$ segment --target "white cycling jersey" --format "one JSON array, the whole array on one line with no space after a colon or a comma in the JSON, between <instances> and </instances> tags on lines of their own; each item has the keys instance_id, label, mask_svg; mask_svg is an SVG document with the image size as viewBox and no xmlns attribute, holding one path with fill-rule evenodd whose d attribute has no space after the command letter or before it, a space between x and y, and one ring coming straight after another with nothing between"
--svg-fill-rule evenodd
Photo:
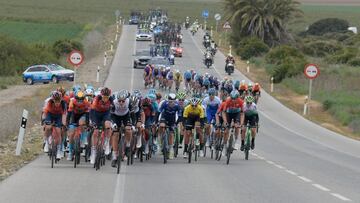
<instances>
[{"instance_id":1,"label":"white cycling jersey","mask_svg":"<svg viewBox=\"0 0 360 203\"><path fill-rule=\"evenodd\" d=\"M111 113L117 116L123 116L129 113L130 109L129 108L130 104L128 103L130 103L128 98L127 97L124 103L120 103L116 98L113 102L113 103L115 107L116 108L112 110Z\"/></svg>"}]
</instances>

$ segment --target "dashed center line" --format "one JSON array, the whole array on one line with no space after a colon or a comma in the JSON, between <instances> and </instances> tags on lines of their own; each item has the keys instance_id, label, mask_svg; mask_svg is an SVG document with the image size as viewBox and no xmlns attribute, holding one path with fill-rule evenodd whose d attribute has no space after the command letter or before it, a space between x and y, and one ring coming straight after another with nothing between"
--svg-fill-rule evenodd
<instances>
[{"instance_id":1,"label":"dashed center line","mask_svg":"<svg viewBox=\"0 0 360 203\"><path fill-rule=\"evenodd\" d=\"M286 172L292 175L297 175L297 173L293 171L289 170L286 170Z\"/></svg>"},{"instance_id":2,"label":"dashed center line","mask_svg":"<svg viewBox=\"0 0 360 203\"><path fill-rule=\"evenodd\" d=\"M319 189L327 192L331 190L319 184L312 184L313 186Z\"/></svg>"},{"instance_id":3,"label":"dashed center line","mask_svg":"<svg viewBox=\"0 0 360 203\"><path fill-rule=\"evenodd\" d=\"M351 200L339 194L335 193L331 193L332 196L336 197L341 200L346 201L351 201Z\"/></svg>"},{"instance_id":4,"label":"dashed center line","mask_svg":"<svg viewBox=\"0 0 360 203\"><path fill-rule=\"evenodd\" d=\"M301 176L297 176L298 178L304 181L310 183L308 182L312 182L313 181L305 177Z\"/></svg>"}]
</instances>

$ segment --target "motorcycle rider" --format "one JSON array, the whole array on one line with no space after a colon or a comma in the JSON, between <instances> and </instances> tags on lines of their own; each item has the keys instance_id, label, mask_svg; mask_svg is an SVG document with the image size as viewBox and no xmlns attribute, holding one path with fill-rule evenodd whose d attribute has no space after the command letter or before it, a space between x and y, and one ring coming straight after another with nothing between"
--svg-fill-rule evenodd
<instances>
[{"instance_id":1,"label":"motorcycle rider","mask_svg":"<svg viewBox=\"0 0 360 203\"><path fill-rule=\"evenodd\" d=\"M229 63L233 63L231 64L235 65L235 60L231 53L230 52L227 56L226 60L225 61L225 70L226 72L226 68Z\"/></svg>"}]
</instances>

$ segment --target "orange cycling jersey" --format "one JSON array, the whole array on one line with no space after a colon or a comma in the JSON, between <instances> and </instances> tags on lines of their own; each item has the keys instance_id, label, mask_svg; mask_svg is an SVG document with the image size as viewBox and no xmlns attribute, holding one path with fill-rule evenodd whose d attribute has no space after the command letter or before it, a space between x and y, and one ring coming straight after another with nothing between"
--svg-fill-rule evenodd
<instances>
[{"instance_id":1,"label":"orange cycling jersey","mask_svg":"<svg viewBox=\"0 0 360 203\"><path fill-rule=\"evenodd\" d=\"M242 90L247 91L248 89L247 85L240 85L239 90Z\"/></svg>"},{"instance_id":2,"label":"orange cycling jersey","mask_svg":"<svg viewBox=\"0 0 360 203\"><path fill-rule=\"evenodd\" d=\"M256 85L254 86L252 91L255 92L259 92L260 90L260 85Z\"/></svg>"},{"instance_id":3,"label":"orange cycling jersey","mask_svg":"<svg viewBox=\"0 0 360 203\"><path fill-rule=\"evenodd\" d=\"M230 98L228 98L225 102L224 112L225 110L228 113L237 113L242 111L244 102L242 99L238 98L234 100Z\"/></svg>"},{"instance_id":4,"label":"orange cycling jersey","mask_svg":"<svg viewBox=\"0 0 360 203\"><path fill-rule=\"evenodd\" d=\"M71 97L68 95L63 95L62 99L64 100L67 105L68 106L70 102Z\"/></svg>"},{"instance_id":5,"label":"orange cycling jersey","mask_svg":"<svg viewBox=\"0 0 360 203\"><path fill-rule=\"evenodd\" d=\"M83 102L79 102L74 98L73 98L70 100L69 107L68 111L70 112L73 112L75 114L80 114L89 112L90 108L90 104L87 100L81 101Z\"/></svg>"},{"instance_id":6,"label":"orange cycling jersey","mask_svg":"<svg viewBox=\"0 0 360 203\"><path fill-rule=\"evenodd\" d=\"M60 104L55 104L54 100L50 99L46 102L48 103L44 106L43 112L46 114L50 113L53 114L58 114L56 115L65 114L66 112L66 105L65 101L61 100Z\"/></svg>"},{"instance_id":7,"label":"orange cycling jersey","mask_svg":"<svg viewBox=\"0 0 360 203\"><path fill-rule=\"evenodd\" d=\"M224 100L220 105L217 111L217 114L219 114L223 111L224 111L226 103Z\"/></svg>"},{"instance_id":8,"label":"orange cycling jersey","mask_svg":"<svg viewBox=\"0 0 360 203\"><path fill-rule=\"evenodd\" d=\"M108 101L104 102L101 95L95 97L91 106L91 109L96 111L99 112L105 112L110 110L110 108L112 101L111 96Z\"/></svg>"}]
</instances>

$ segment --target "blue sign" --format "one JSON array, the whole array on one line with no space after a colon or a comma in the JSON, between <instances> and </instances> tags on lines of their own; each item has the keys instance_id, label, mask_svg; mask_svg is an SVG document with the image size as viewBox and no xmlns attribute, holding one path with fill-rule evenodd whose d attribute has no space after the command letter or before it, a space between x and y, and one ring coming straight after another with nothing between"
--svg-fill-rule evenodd
<instances>
[{"instance_id":1,"label":"blue sign","mask_svg":"<svg viewBox=\"0 0 360 203\"><path fill-rule=\"evenodd\" d=\"M204 18L208 18L209 14L209 11L207 10L203 10L202 15Z\"/></svg>"}]
</instances>

